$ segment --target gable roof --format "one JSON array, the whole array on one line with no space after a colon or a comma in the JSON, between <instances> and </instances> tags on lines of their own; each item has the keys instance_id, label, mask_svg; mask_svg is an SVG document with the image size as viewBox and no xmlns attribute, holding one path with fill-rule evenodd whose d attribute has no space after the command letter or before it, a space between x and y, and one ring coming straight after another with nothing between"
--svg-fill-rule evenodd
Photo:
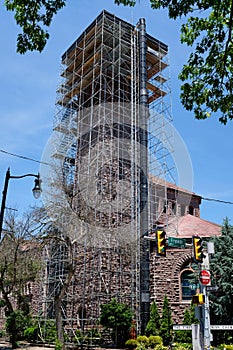
<instances>
[{"instance_id":1,"label":"gable roof","mask_svg":"<svg viewBox=\"0 0 233 350\"><path fill-rule=\"evenodd\" d=\"M189 214L184 216L178 217L174 217L168 220L168 224L166 230L168 236L174 236L178 238L190 238L194 235L197 235L201 237L206 237L217 236L221 235L221 225L208 221Z\"/></svg>"}]
</instances>

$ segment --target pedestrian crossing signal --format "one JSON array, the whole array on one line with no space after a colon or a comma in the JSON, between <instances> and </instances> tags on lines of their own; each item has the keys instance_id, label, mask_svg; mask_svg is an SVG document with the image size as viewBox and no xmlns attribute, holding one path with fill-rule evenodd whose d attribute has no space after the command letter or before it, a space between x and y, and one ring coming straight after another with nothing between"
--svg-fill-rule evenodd
<instances>
[{"instance_id":1,"label":"pedestrian crossing signal","mask_svg":"<svg viewBox=\"0 0 233 350\"><path fill-rule=\"evenodd\" d=\"M157 233L157 255L164 256L166 256L166 232L162 230L157 230L156 235Z\"/></svg>"},{"instance_id":2,"label":"pedestrian crossing signal","mask_svg":"<svg viewBox=\"0 0 233 350\"><path fill-rule=\"evenodd\" d=\"M197 295L193 295L192 298L192 305L201 305L205 304L205 295L203 294L195 294Z\"/></svg>"}]
</instances>

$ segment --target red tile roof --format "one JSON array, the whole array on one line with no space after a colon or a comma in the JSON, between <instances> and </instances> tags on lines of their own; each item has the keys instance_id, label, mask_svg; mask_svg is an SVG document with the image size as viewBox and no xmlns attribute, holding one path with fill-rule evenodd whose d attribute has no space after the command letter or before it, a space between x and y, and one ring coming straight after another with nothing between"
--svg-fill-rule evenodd
<instances>
[{"instance_id":1,"label":"red tile roof","mask_svg":"<svg viewBox=\"0 0 233 350\"><path fill-rule=\"evenodd\" d=\"M202 237L218 236L221 235L221 225L219 225L209 221L200 218L189 214L184 216L178 217L174 217L170 219L169 220L166 230L168 236L171 236L183 238L190 238L194 235L198 235Z\"/></svg>"},{"instance_id":2,"label":"red tile roof","mask_svg":"<svg viewBox=\"0 0 233 350\"><path fill-rule=\"evenodd\" d=\"M155 176L151 174L149 174L149 180L150 180L154 183L158 185L164 186L165 188L170 189L187 194L187 195L191 195L197 197L201 200L202 197L199 195L191 191L178 186L176 184L169 182L168 181L161 178Z\"/></svg>"}]
</instances>

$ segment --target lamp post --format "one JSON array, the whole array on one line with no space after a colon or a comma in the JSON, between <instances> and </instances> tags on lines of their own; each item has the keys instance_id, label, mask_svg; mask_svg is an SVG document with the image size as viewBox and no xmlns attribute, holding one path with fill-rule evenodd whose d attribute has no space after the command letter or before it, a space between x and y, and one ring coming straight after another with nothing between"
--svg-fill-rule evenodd
<instances>
[{"instance_id":1,"label":"lamp post","mask_svg":"<svg viewBox=\"0 0 233 350\"><path fill-rule=\"evenodd\" d=\"M8 168L8 169L5 176L4 188L2 194L2 199L0 217L0 241L1 239L2 229L4 216L5 206L7 193L9 181L11 179L19 179L30 176L35 177L35 184L33 190L32 188L33 196L36 198L34 199L38 199L39 198L42 191L41 187L41 183L42 181L40 178L39 172L36 176L36 174L27 174L19 176L12 176L10 173L10 168Z\"/></svg>"}]
</instances>

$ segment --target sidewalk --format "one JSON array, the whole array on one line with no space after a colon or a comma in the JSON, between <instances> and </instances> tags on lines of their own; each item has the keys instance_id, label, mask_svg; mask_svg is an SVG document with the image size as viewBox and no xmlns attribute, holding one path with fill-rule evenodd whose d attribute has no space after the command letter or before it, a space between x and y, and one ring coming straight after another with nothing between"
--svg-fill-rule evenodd
<instances>
[{"instance_id":1,"label":"sidewalk","mask_svg":"<svg viewBox=\"0 0 233 350\"><path fill-rule=\"evenodd\" d=\"M19 349L32 350L53 350L54 348L54 346L52 345L50 346L46 345L46 346L41 344L41 345L32 344L23 342L19 342L20 347L19 348ZM5 341L0 341L0 349L3 350L11 350L11 344L9 342Z\"/></svg>"}]
</instances>

